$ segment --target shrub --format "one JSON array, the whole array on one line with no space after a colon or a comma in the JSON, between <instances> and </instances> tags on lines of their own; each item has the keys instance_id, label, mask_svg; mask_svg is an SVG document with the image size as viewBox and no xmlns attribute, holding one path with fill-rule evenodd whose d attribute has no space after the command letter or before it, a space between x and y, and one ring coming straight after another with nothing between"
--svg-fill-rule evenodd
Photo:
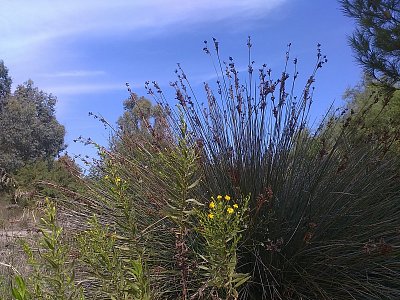
<instances>
[{"instance_id":1,"label":"shrub","mask_svg":"<svg viewBox=\"0 0 400 300\"><path fill-rule=\"evenodd\" d=\"M140 129L149 131L146 139L127 134L118 137L118 149L108 150L95 144L101 156L95 178L88 183L87 190L79 199L63 199L64 208L73 216L69 225L81 234L76 279L82 281L87 298L105 297L129 299L399 299L400 291L398 256L400 250L400 225L398 161L392 160L379 145L360 143L355 148L352 140L355 129L346 120L342 122L333 115L316 129L309 126L308 116L316 73L327 60L318 48L315 68L298 97L296 86L298 76L295 58L292 82L287 70L290 58L288 50L284 71L274 80L271 71L263 64L256 80L251 55L251 42L249 38L248 77L244 85L232 57L226 64L219 57L219 43L214 39L218 73L215 95L210 85L205 84L207 104L202 106L195 94L185 73L178 65L178 80L172 84L178 101L178 110L171 109L157 83L146 84L149 94L154 96L160 108L167 112L170 135L159 144L152 136L152 123ZM212 54L206 43L204 52ZM227 195L225 201L216 195Z\"/></svg>"},{"instance_id":2,"label":"shrub","mask_svg":"<svg viewBox=\"0 0 400 300\"><path fill-rule=\"evenodd\" d=\"M40 231L41 235L38 246L38 251L25 242L24 249L28 259L28 264L32 267L32 272L28 279L29 283L27 285L21 276L15 276L15 284L12 290L13 297L18 300L38 299L58 299L62 300L73 299L84 299L81 289L75 285L74 278L74 270L73 265L68 256L70 247L62 238L63 228L57 223L56 216L56 206L46 198L46 206L45 213L41 221Z\"/></svg>"},{"instance_id":3,"label":"shrub","mask_svg":"<svg viewBox=\"0 0 400 300\"><path fill-rule=\"evenodd\" d=\"M251 277L247 274L243 274L237 273L237 251L238 245L242 237L241 234L247 227L247 214L249 196L239 203L227 195L218 195L212 197L208 205L209 210L198 210L197 215L199 219L199 224L198 231L204 240L205 247L204 252L201 256L205 262L200 267L208 272L208 277L204 287L212 287L211 293L218 297L222 297L226 299L237 298L238 296L237 288L244 283Z\"/></svg>"}]
</instances>

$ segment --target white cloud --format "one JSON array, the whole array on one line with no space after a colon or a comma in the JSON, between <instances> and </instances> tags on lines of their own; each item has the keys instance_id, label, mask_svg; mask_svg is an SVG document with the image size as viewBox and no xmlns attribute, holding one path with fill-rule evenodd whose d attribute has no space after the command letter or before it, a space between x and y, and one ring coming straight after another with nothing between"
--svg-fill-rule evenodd
<instances>
[{"instance_id":1,"label":"white cloud","mask_svg":"<svg viewBox=\"0 0 400 300\"><path fill-rule=\"evenodd\" d=\"M3 0L0 15L0 33L2 40L0 47L0 53L15 54L27 53L57 38L71 37L83 34L98 35L122 34L136 30L145 29L161 29L169 25L185 25L204 22L212 22L230 19L230 20L256 17L267 13L282 4L285 0L180 0L115 0L111 1L101 0L78 0L64 1L42 0L29 1L17 0Z\"/></svg>"},{"instance_id":2,"label":"white cloud","mask_svg":"<svg viewBox=\"0 0 400 300\"><path fill-rule=\"evenodd\" d=\"M88 77L105 75L106 73L105 71L91 70L75 70L71 71L64 71L52 73L48 73L40 74L38 75L40 76L48 78L70 77Z\"/></svg>"},{"instance_id":3,"label":"white cloud","mask_svg":"<svg viewBox=\"0 0 400 300\"><path fill-rule=\"evenodd\" d=\"M4 59L6 64L10 69L11 75L16 83L32 78L40 83L39 87L58 96L68 96L116 90L125 88L124 83L101 84L92 82L91 77L107 75L102 69L107 67L100 66L100 70L85 69L84 65L72 65L76 61L84 62L93 58L89 56L80 56L85 51L74 47L76 41L80 45L86 42L90 44L91 36L106 40L113 36L118 35L122 37L129 36L130 41L136 37L141 38L149 33L156 34L166 34L170 31L175 31L181 28L187 30L192 25L228 21L234 24L264 16L288 0L112 0L73 0L65 1L43 0L28 1L20 0L1 0L0 19L0 59Z\"/></svg>"},{"instance_id":4,"label":"white cloud","mask_svg":"<svg viewBox=\"0 0 400 300\"><path fill-rule=\"evenodd\" d=\"M67 84L51 86L44 86L43 88L46 92L51 93L57 95L58 98L62 98L62 96L69 95L73 95L94 94L109 91L123 90L127 88L124 83L108 83L110 84L102 83L84 83L82 84Z\"/></svg>"}]
</instances>

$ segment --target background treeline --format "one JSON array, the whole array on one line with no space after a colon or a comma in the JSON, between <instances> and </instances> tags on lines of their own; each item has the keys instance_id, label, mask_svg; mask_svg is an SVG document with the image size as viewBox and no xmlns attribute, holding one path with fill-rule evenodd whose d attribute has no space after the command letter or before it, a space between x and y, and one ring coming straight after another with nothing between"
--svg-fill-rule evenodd
<instances>
[{"instance_id":1,"label":"background treeline","mask_svg":"<svg viewBox=\"0 0 400 300\"><path fill-rule=\"evenodd\" d=\"M73 161L65 155L58 160L59 153L67 147L64 143L65 129L57 120L55 114L56 97L42 91L35 87L33 81L29 80L23 84L17 86L14 92L11 91L12 80L8 74L8 70L3 61L0 61L0 183L0 200L3 208L5 203L14 201L16 203L21 200L24 204L38 192L42 192L46 195L54 195L48 188L40 188L36 185L39 181L52 180L66 186L73 186L73 177L69 175L65 166L71 165L72 168L77 168Z\"/></svg>"}]
</instances>

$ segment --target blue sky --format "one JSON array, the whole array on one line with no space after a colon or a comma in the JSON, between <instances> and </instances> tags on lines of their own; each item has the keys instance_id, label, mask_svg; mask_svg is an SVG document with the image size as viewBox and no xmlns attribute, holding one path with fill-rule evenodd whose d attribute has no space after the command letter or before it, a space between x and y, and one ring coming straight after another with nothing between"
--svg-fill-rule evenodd
<instances>
[{"instance_id":1,"label":"blue sky","mask_svg":"<svg viewBox=\"0 0 400 300\"><path fill-rule=\"evenodd\" d=\"M146 80L156 80L164 90L171 91L171 105L174 101L169 83L175 79L174 72L177 62L181 64L195 88L199 89L198 96L202 94L201 87L203 81L213 80L213 67L208 58L202 51L204 39L211 41L213 36L219 40L223 59L233 56L239 69L247 64L247 36L251 35L253 43L253 57L257 65L268 64L277 75L282 71L287 43L292 42L291 57L298 57L301 83L305 83L314 65L317 43L321 43L323 52L329 61L317 76L312 118L319 118L334 100L337 107L342 104L341 96L346 88L354 85L361 79L361 69L355 62L346 38L355 29L352 20L344 17L336 0L112 0L29 1L17 0L1 0L0 23L0 57L9 69L15 86L31 78L39 88L58 97L57 118L67 129L66 141L69 153L93 155L94 151L72 141L80 135L92 138L106 146L108 134L99 122L87 116L89 111L100 114L113 124L122 113L122 102L129 96L124 83L129 82L134 92L140 95L146 95L143 87Z\"/></svg>"}]
</instances>

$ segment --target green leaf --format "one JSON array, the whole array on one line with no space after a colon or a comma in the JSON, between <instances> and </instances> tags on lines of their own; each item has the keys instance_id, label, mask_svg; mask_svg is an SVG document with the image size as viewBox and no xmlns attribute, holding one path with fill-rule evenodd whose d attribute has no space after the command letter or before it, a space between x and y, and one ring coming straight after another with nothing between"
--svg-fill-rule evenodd
<instances>
[{"instance_id":1,"label":"green leaf","mask_svg":"<svg viewBox=\"0 0 400 300\"><path fill-rule=\"evenodd\" d=\"M200 259L201 258L206 262L208 262L208 259L204 256L200 254L199 255ZM200 267L200 266L199 265L199 267Z\"/></svg>"},{"instance_id":2,"label":"green leaf","mask_svg":"<svg viewBox=\"0 0 400 300\"><path fill-rule=\"evenodd\" d=\"M195 204L199 206L206 206L202 203L201 203L194 199L187 199L186 202L189 203Z\"/></svg>"},{"instance_id":3,"label":"green leaf","mask_svg":"<svg viewBox=\"0 0 400 300\"><path fill-rule=\"evenodd\" d=\"M240 286L246 282L251 278L251 276L246 274L234 274L237 275L241 275L240 277L236 278L233 280L232 279L232 283L233 283L237 282L236 283L234 286L234 288L236 288Z\"/></svg>"},{"instance_id":4,"label":"green leaf","mask_svg":"<svg viewBox=\"0 0 400 300\"><path fill-rule=\"evenodd\" d=\"M207 267L202 265L200 265L196 268L201 269L207 271L211 270Z\"/></svg>"},{"instance_id":5,"label":"green leaf","mask_svg":"<svg viewBox=\"0 0 400 300\"><path fill-rule=\"evenodd\" d=\"M202 178L198 178L197 180L188 187L188 190L192 189L198 185L200 183L201 179Z\"/></svg>"},{"instance_id":6,"label":"green leaf","mask_svg":"<svg viewBox=\"0 0 400 300\"><path fill-rule=\"evenodd\" d=\"M19 287L24 288L25 286L24 282L21 276L16 276L15 279L16 282Z\"/></svg>"},{"instance_id":7,"label":"green leaf","mask_svg":"<svg viewBox=\"0 0 400 300\"><path fill-rule=\"evenodd\" d=\"M26 289L26 286L24 281L22 277L18 275L14 279L16 282L17 287L12 288L12 296L17 300L27 300L29 299L29 295Z\"/></svg>"},{"instance_id":8,"label":"green leaf","mask_svg":"<svg viewBox=\"0 0 400 300\"><path fill-rule=\"evenodd\" d=\"M22 296L19 291L15 288L12 288L12 296L17 300L24 300L22 297Z\"/></svg>"}]
</instances>

